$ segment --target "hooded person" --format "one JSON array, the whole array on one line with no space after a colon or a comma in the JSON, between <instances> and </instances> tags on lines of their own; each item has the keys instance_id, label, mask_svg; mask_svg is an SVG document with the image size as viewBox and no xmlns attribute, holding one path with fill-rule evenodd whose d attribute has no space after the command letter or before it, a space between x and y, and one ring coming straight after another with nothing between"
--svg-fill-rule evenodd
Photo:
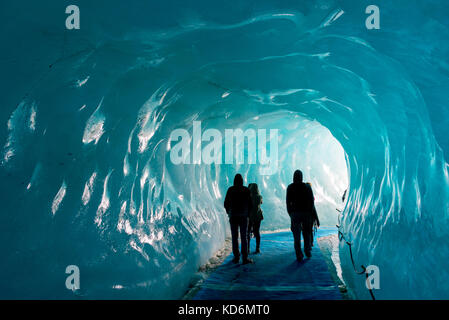
<instances>
[{"instance_id":1,"label":"hooded person","mask_svg":"<svg viewBox=\"0 0 449 320\"><path fill-rule=\"evenodd\" d=\"M304 240L304 250L307 257L311 257L311 251L313 235L312 237L313 223L314 225L315 217L317 222L318 220L314 204L314 198L312 189L310 184L303 183L303 173L299 170L295 170L293 177L293 183L288 186L286 198L287 211L291 219L291 228L294 238L294 244L297 260L300 261L303 259L303 254L301 248L301 232Z\"/></svg>"},{"instance_id":2,"label":"hooded person","mask_svg":"<svg viewBox=\"0 0 449 320\"><path fill-rule=\"evenodd\" d=\"M314 237L314 231L313 233L314 228L318 228L320 226L320 222L317 213L315 205L313 205L312 211L310 215L307 215L305 220L303 223L302 228L309 234L311 247L313 247ZM307 182L306 185L308 187L312 190L312 186L311 183ZM313 190L312 193L313 195Z\"/></svg>"},{"instance_id":3,"label":"hooded person","mask_svg":"<svg viewBox=\"0 0 449 320\"><path fill-rule=\"evenodd\" d=\"M260 234L260 226L263 219L263 212L261 206L263 199L259 191L257 183L252 183L248 185L251 195L252 207L250 211L249 217L248 234L248 250L250 250L250 241L252 233L256 239L256 249L254 253L260 253L260 243L261 239Z\"/></svg>"},{"instance_id":4,"label":"hooded person","mask_svg":"<svg viewBox=\"0 0 449 320\"><path fill-rule=\"evenodd\" d=\"M224 206L229 217L232 239L232 248L234 257L233 262L237 264L240 260L240 256L238 238L240 230L241 253L243 264L252 263L252 260L248 258L248 245L247 234L249 213L252 207L252 203L249 189L243 185L243 179L240 174L236 174L234 180L234 185L230 187L227 191L224 203Z\"/></svg>"}]
</instances>

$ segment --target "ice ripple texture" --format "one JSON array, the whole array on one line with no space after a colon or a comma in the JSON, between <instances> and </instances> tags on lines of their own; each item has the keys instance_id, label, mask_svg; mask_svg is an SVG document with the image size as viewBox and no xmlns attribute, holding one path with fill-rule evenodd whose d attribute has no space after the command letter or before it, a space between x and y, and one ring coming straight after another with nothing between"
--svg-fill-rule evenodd
<instances>
[{"instance_id":1,"label":"ice ripple texture","mask_svg":"<svg viewBox=\"0 0 449 320\"><path fill-rule=\"evenodd\" d=\"M62 4L42 2L29 4L25 12L18 3L4 4L0 14L5 49L0 54L2 73L1 122L1 181L2 199L0 245L2 252L0 297L7 298L180 298L198 266L222 245L227 232L226 217L222 205L224 194L236 170L260 184L265 198L266 230L289 227L284 205L284 191L298 162L305 167L315 188L325 225L338 223L334 210L343 191L349 185L348 199L340 218L341 229L352 243L355 264L378 265L381 271L381 289L375 292L378 298L449 298L449 273L445 267L449 251L448 231L449 193L447 129L449 125L448 98L449 86L447 5L442 1L398 1L381 4L381 30L367 30L364 25L366 1L321 1L279 3L274 1L200 2L191 5L175 2L140 2L125 8L121 1L79 1L82 17L81 31L66 31L61 24ZM168 137L175 128L191 129L192 121L202 121L204 128L280 128L280 169L274 176L258 177L255 165L174 165L170 162ZM342 243L340 252L344 277L360 298L368 298L363 277L354 274L346 246ZM66 265L77 264L81 271L81 289L72 293L64 287ZM20 12L14 19L6 12Z\"/></svg>"}]
</instances>

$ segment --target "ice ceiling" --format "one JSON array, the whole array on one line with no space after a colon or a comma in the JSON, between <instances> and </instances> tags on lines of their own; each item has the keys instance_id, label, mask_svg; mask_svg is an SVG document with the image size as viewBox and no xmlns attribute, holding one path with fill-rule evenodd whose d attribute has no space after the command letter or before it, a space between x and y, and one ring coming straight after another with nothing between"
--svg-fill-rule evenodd
<instances>
[{"instance_id":1,"label":"ice ceiling","mask_svg":"<svg viewBox=\"0 0 449 320\"><path fill-rule=\"evenodd\" d=\"M449 274L443 266L449 255L448 228L449 194L448 159L449 155L447 94L449 88L447 4L436 1L399 1L381 4L381 30L367 30L364 25L366 1L244 1L237 3L215 2L137 2L132 6L121 1L77 1L81 11L81 30L64 30L65 3L33 3L25 6L9 2L0 10L4 48L0 54L2 70L1 129L2 154L0 168L3 205L1 214L2 298L46 298L180 298L197 267L222 246L228 225L222 205L224 192L237 171L244 174L246 182L257 182L262 188L265 214L264 229L274 229L289 226L284 207L285 186L291 181L293 170L300 167L314 187L323 223L333 225L343 190L350 189L341 220L341 230L352 243L356 264L377 265L381 272L381 289L375 293L378 298L449 298ZM174 165L170 160L168 137L177 128L191 129L193 121L201 121L204 128L279 129L279 170L272 176L259 176L257 165ZM345 279L361 298L367 298L364 279L353 272L347 249L342 243L340 255ZM78 265L82 273L82 289L73 293L64 288L66 265Z\"/></svg>"}]
</instances>

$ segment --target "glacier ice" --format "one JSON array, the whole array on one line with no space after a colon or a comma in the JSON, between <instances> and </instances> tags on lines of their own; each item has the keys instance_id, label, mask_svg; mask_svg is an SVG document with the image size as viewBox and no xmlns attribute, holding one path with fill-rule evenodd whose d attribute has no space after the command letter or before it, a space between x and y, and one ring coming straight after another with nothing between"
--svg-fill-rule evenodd
<instances>
[{"instance_id":1,"label":"glacier ice","mask_svg":"<svg viewBox=\"0 0 449 320\"><path fill-rule=\"evenodd\" d=\"M258 181L264 196L265 230L288 228L283 196L294 169L301 167L316 192L318 209L325 225L334 225L340 219L342 233L352 244L356 265L378 265L381 272L381 289L376 291L377 298L449 298L449 272L443 267L449 255L449 242L446 238L449 225L449 145L448 134L449 48L448 4L442 1L398 1L381 4L381 30L367 30L364 23L367 1L324 0L279 2L270 0L229 3L225 1L198 1L193 4L175 1L136 2L133 7L120 1L80 1L81 30L64 30L64 6L47 1L30 3L8 2L0 12L4 49L0 53L2 73L1 120L1 180L2 200L0 246L2 252L0 297L8 298L180 298L198 266L223 244L228 225L222 205L223 195L237 170L249 181ZM167 140L175 128L192 129L193 121L201 121L205 128L280 129L280 168L275 175L259 176L257 165L172 165ZM369 298L363 278L354 273L347 248L342 241L340 249L343 276L360 298ZM67 265L78 265L81 271L81 289L75 293L64 288ZM339 199L347 187L350 191L340 218L334 209L343 207Z\"/></svg>"}]
</instances>

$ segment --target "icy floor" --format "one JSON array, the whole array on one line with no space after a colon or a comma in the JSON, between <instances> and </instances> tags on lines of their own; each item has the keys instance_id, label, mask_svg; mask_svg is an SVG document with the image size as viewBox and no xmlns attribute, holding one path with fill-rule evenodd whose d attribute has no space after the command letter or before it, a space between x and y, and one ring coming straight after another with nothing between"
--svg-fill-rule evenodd
<instances>
[{"instance_id":1,"label":"icy floor","mask_svg":"<svg viewBox=\"0 0 449 320\"><path fill-rule=\"evenodd\" d=\"M244 265L232 263L232 254L228 256L220 267L203 283L201 288L194 297L195 300L248 299L314 299L333 300L342 298L337 285L332 278L316 240L312 252L312 257L299 263L295 259L293 244L293 238L291 232L281 232L262 235L261 248L262 253L257 255L251 255L255 262L254 264ZM336 233L335 228L324 228L318 230L316 237L322 237ZM255 241L251 242L251 253L254 249Z\"/></svg>"}]
</instances>

